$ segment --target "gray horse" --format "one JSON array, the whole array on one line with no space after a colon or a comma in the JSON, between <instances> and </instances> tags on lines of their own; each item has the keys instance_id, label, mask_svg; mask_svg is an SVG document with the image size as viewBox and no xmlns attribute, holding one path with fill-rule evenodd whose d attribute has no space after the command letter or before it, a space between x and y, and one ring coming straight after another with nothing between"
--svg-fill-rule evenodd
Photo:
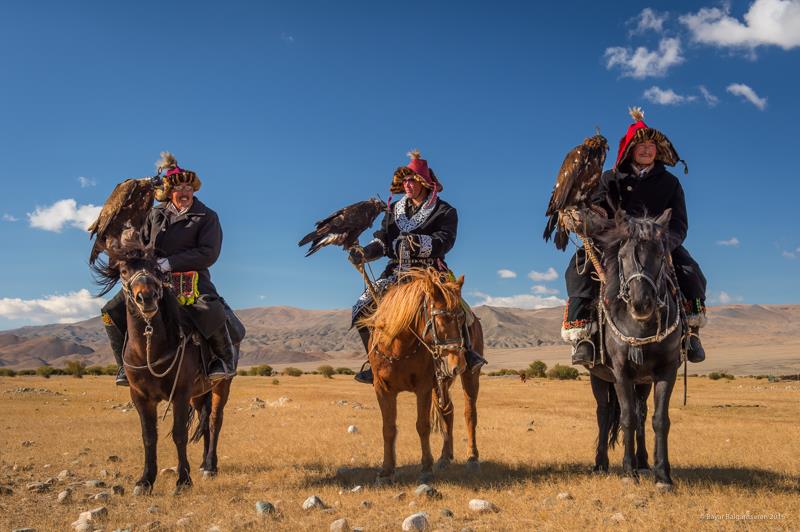
<instances>
[{"instance_id":1,"label":"gray horse","mask_svg":"<svg viewBox=\"0 0 800 532\"><path fill-rule=\"evenodd\" d=\"M608 444L614 447L621 424L624 446L623 470L625 475L638 478L638 471L649 469L644 430L647 408L647 399L653 386L655 391L653 422L655 441L654 479L659 486L667 489L672 486L668 456L669 403L682 359L682 341L685 327L679 290L670 258L668 225L671 213L669 209L657 218L632 218L619 211L613 220L604 220L593 238L601 247L606 281L601 289L598 307L600 322L598 350L603 363L590 368L592 388L597 402L598 436L595 471L608 471Z\"/></svg>"}]
</instances>

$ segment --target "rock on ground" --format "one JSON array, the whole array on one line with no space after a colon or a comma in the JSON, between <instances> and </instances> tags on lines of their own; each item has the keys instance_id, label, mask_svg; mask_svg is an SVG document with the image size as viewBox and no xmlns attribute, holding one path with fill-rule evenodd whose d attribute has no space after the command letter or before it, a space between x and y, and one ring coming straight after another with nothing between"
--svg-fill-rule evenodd
<instances>
[{"instance_id":1,"label":"rock on ground","mask_svg":"<svg viewBox=\"0 0 800 532\"><path fill-rule=\"evenodd\" d=\"M302 506L303 510L309 510L317 508L318 509L326 509L327 506L318 496L314 495L307 498L304 502Z\"/></svg>"},{"instance_id":2,"label":"rock on ground","mask_svg":"<svg viewBox=\"0 0 800 532\"><path fill-rule=\"evenodd\" d=\"M331 523L330 528L330 532L350 532L350 527L348 522L346 518L341 518Z\"/></svg>"},{"instance_id":3,"label":"rock on ground","mask_svg":"<svg viewBox=\"0 0 800 532\"><path fill-rule=\"evenodd\" d=\"M416 513L409 516L402 522L402 530L405 532L429 530L428 514L424 512Z\"/></svg>"},{"instance_id":4,"label":"rock on ground","mask_svg":"<svg viewBox=\"0 0 800 532\"><path fill-rule=\"evenodd\" d=\"M471 511L480 513L493 512L498 512L499 510L494 504L486 500L480 499L473 499L469 501L468 506Z\"/></svg>"}]
</instances>

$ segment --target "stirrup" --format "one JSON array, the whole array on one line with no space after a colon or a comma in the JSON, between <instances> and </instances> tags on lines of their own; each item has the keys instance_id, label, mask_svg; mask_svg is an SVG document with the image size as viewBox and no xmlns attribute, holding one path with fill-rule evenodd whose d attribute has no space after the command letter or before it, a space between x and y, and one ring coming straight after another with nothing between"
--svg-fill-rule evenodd
<instances>
[{"instance_id":1,"label":"stirrup","mask_svg":"<svg viewBox=\"0 0 800 532\"><path fill-rule=\"evenodd\" d=\"M366 361L361 367L360 371L354 376L354 380L360 383L369 384L373 384L374 378L373 374L372 369L369 365L369 361Z\"/></svg>"},{"instance_id":2,"label":"stirrup","mask_svg":"<svg viewBox=\"0 0 800 532\"><path fill-rule=\"evenodd\" d=\"M591 338L585 338L580 340L573 345L572 351L572 355L571 359L572 365L582 365L586 367L594 367L596 363L596 355L597 349L595 344ZM582 344L587 344L591 346L592 352L591 359L587 360L583 358L576 358L576 354L578 347Z\"/></svg>"},{"instance_id":3,"label":"stirrup","mask_svg":"<svg viewBox=\"0 0 800 532\"><path fill-rule=\"evenodd\" d=\"M125 371L124 366L120 366L117 373L115 380L115 384L118 386L129 387L129 382Z\"/></svg>"},{"instance_id":4,"label":"stirrup","mask_svg":"<svg viewBox=\"0 0 800 532\"><path fill-rule=\"evenodd\" d=\"M232 374L228 369L228 366L223 359L218 359L218 361L222 366L222 371L209 371L208 378L211 382L215 382L221 380L234 377L235 373ZM212 365L214 364L212 361Z\"/></svg>"}]
</instances>

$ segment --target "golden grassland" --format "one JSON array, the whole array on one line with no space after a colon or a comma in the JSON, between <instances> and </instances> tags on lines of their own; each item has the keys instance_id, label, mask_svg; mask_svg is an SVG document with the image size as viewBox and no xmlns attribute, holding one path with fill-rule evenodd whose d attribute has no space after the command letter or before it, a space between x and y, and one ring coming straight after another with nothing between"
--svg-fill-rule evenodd
<instances>
[{"instance_id":1,"label":"golden grassland","mask_svg":"<svg viewBox=\"0 0 800 532\"><path fill-rule=\"evenodd\" d=\"M659 494L649 476L636 485L620 477L621 449L611 451L612 474L597 476L588 472L593 462L596 431L593 401L588 380L566 382L482 377L478 437L482 468L476 476L464 470L465 430L462 416L456 416L456 462L437 476L434 484L444 497L438 501L416 498L419 452L413 395L403 394L400 399L397 484L387 487L372 487L382 455L381 420L373 390L342 375L331 379L308 375L298 378L236 377L226 412L220 447L220 475L205 481L199 471L201 444L189 446L195 487L183 496L172 496L175 476L160 474L152 496L135 497L130 493L142 467L141 439L137 412L118 408L129 399L127 390L115 387L110 377L0 378L0 483L14 491L0 496L0 531L29 526L41 530L68 530L81 512L105 504L109 517L97 526L110 531L119 527L144 530L158 522L163 530L175 529L179 520L188 516L188 530L221 529L328 530L332 521L345 516L351 526L372 530L399 530L405 516L425 510L433 530L592 530L615 529L687 530L710 527L717 529L800 529L800 421L800 384L741 378L732 381L689 378L689 406L681 406L682 384L676 386L671 417L670 452L676 488L673 493ZM170 416L160 428L159 469L176 465L175 450L169 435ZM114 495L105 503L86 499L105 489L84 487L82 482L93 478L124 486L125 495ZM56 476L66 468L74 475L41 494L29 491L26 484ZM477 516L467 509L472 498L488 499L501 511ZM331 509L303 511L304 499L316 493ZM273 502L278 516L257 517L254 504L260 500ZM57 494L69 484L75 484L72 503L56 504ZM464 407L458 383L453 387L457 414ZM18 387L44 388L61 395L40 392L17 392ZM268 406L284 395L292 400L283 406ZM252 407L254 396L268 402L265 408ZM436 457L441 440L436 434L432 438ZM560 492L570 492L572 499L559 499ZM453 517L442 516L443 507L452 510ZM120 456L120 462L108 462L108 455ZM347 426L357 425L358 433L348 433Z\"/></svg>"}]
</instances>

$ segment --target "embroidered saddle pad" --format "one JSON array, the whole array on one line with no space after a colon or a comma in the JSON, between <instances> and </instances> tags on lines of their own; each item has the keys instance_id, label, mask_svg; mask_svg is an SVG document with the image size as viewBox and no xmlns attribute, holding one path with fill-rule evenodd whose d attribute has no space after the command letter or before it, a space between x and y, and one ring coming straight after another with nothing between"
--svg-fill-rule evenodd
<instances>
[{"instance_id":1,"label":"embroidered saddle pad","mask_svg":"<svg viewBox=\"0 0 800 532\"><path fill-rule=\"evenodd\" d=\"M198 287L199 276L197 271L190 271L188 272L171 272L171 288L177 299L181 305L193 305L200 294Z\"/></svg>"}]
</instances>

